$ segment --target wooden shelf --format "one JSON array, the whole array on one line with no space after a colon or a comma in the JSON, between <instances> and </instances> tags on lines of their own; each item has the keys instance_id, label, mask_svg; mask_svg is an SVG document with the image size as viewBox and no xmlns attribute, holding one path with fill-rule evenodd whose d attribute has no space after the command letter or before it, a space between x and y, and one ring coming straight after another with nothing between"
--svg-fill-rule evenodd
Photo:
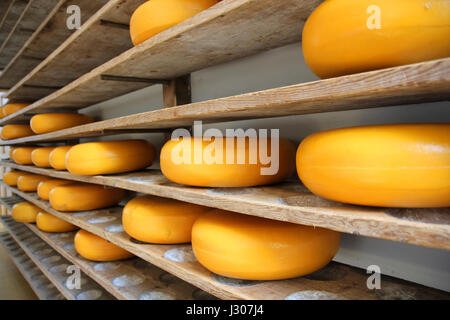
<instances>
[{"instance_id":1,"label":"wooden shelf","mask_svg":"<svg viewBox=\"0 0 450 320\"><path fill-rule=\"evenodd\" d=\"M56 141L60 140L123 133L127 130L161 130L169 128L191 126L194 120L202 120L206 122L217 122L248 119L264 118L368 108L450 99L450 58L426 62L335 78L257 92L156 110L88 124L45 134L10 140L0 141L0 145L10 145L42 141ZM39 102L23 110L31 111L39 107ZM13 121L13 114L9 120L5 118L4 123Z\"/></svg>"},{"instance_id":2,"label":"wooden shelf","mask_svg":"<svg viewBox=\"0 0 450 320\"><path fill-rule=\"evenodd\" d=\"M5 12L3 16L0 21L0 45L2 45L18 21L20 21L22 14L26 8L30 0L15 0L11 1L3 1L9 3L4 12Z\"/></svg>"},{"instance_id":3,"label":"wooden shelf","mask_svg":"<svg viewBox=\"0 0 450 320\"><path fill-rule=\"evenodd\" d=\"M75 30L67 29L66 22L68 17L67 8L72 5L78 5L82 11L81 20L82 24L102 7L108 1L104 0L58 0L52 11L48 13L45 19L36 29L29 39L23 45L13 58L9 62L0 75L0 88L5 89L9 89L41 63L71 35ZM47 94L53 91L51 89L27 87L24 82L24 89L31 93L35 91L40 92L47 90ZM32 94L30 99L24 97L24 100L34 101ZM45 67L41 66L40 70Z\"/></svg>"},{"instance_id":4,"label":"wooden shelf","mask_svg":"<svg viewBox=\"0 0 450 320\"><path fill-rule=\"evenodd\" d=\"M211 273L200 265L196 260L190 245L160 245L144 244L132 239L124 232L110 232L121 228L121 207L77 213L65 213L57 211L50 207L48 202L40 200L35 193L23 193L14 188L10 188L13 192L18 194L26 200L35 204L44 210L79 227L108 240L160 268L222 299L247 299L251 300L276 299L313 299L319 297L327 299L393 299L397 298L422 299L449 299L449 294L422 286L395 279L384 275L382 290L368 290L366 286L367 276L364 270L333 262L323 269L309 276L280 281L247 281L224 278Z\"/></svg>"},{"instance_id":5,"label":"wooden shelf","mask_svg":"<svg viewBox=\"0 0 450 320\"><path fill-rule=\"evenodd\" d=\"M287 0L283 1L273 0L224 0L212 7L132 48L67 85L63 88L36 102L31 106L21 111L21 114L42 109L69 107L78 109L149 86L162 81L185 75L197 70L257 53L262 51L300 41L303 23L312 11L323 0ZM9 91L8 98L17 99L32 96L20 92L22 84L30 81L31 73ZM34 84L50 83L54 86L60 85L52 79L61 72L52 71L47 78L42 77L32 79ZM59 47L52 56L70 65L71 59L59 54ZM102 36L97 32L92 31L92 37L96 43ZM79 56L70 51L71 55L79 62ZM36 94L33 98L39 98L45 95ZM11 116L3 121L10 121L15 117ZM69 44L72 39L68 39L65 44ZM82 47L83 53L88 48ZM120 1L126 3L130 1Z\"/></svg>"},{"instance_id":6,"label":"wooden shelf","mask_svg":"<svg viewBox=\"0 0 450 320\"><path fill-rule=\"evenodd\" d=\"M67 300L110 300L114 298L100 286L85 274L81 271L81 289L70 289L65 285L69 275L66 272L66 268L72 264L54 250L31 231L23 224L15 222L10 215L0 217L2 223L17 243L26 254L37 266L42 272L64 296Z\"/></svg>"},{"instance_id":7,"label":"wooden shelf","mask_svg":"<svg viewBox=\"0 0 450 320\"><path fill-rule=\"evenodd\" d=\"M29 284L31 288L40 300L63 300L65 299L54 285L51 283L34 263L25 253L10 235L7 231L0 234L0 241L6 249L17 268L24 278Z\"/></svg>"},{"instance_id":8,"label":"wooden shelf","mask_svg":"<svg viewBox=\"0 0 450 320\"><path fill-rule=\"evenodd\" d=\"M68 260L79 267L84 272L118 299L135 300L151 297L155 300L163 299L188 300L196 299L209 300L216 298L207 293L179 279L143 260L139 258L125 260L105 263L98 263L87 260L79 256L76 252L73 246L75 232L54 234L45 233L41 231L33 224L27 224L27 227Z\"/></svg>"},{"instance_id":9,"label":"wooden shelf","mask_svg":"<svg viewBox=\"0 0 450 320\"><path fill-rule=\"evenodd\" d=\"M4 197L0 198L0 204L4 206L6 209L11 210L12 210L12 207L17 203L23 202L24 201L21 197L17 196L13 196L9 197Z\"/></svg>"},{"instance_id":10,"label":"wooden shelf","mask_svg":"<svg viewBox=\"0 0 450 320\"><path fill-rule=\"evenodd\" d=\"M65 171L59 171L28 166L18 165L10 161L1 161L0 165L20 170L64 179L104 185L135 191L197 204L266 218L294 223L326 228L342 232L408 243L423 246L450 250L450 208L422 209L408 209L382 208L355 206L329 201L314 195L305 188L298 180L282 183L277 185L251 188L198 188L179 185L171 182L164 177L159 170L151 170L119 175L97 176L85 176L73 175ZM30 196L14 188L8 187L12 192L25 198Z\"/></svg>"},{"instance_id":11,"label":"wooden shelf","mask_svg":"<svg viewBox=\"0 0 450 320\"><path fill-rule=\"evenodd\" d=\"M24 9L20 17L7 37L0 46L0 69L3 69L17 53L35 31L58 4L61 0L30 0Z\"/></svg>"},{"instance_id":12,"label":"wooden shelf","mask_svg":"<svg viewBox=\"0 0 450 320\"><path fill-rule=\"evenodd\" d=\"M115 0L109 1L103 0L95 1L84 1L80 6L83 15L85 6L91 10L98 9L100 5L104 5L84 23L81 28L72 33L59 47L54 50L38 65L8 91L6 95L10 101L35 101L57 90L92 69L131 47L131 42L128 30L121 25L128 24L131 13L143 0ZM60 27L68 29L65 25ZM102 23L106 20L110 23ZM65 21L68 17L66 12Z\"/></svg>"}]
</instances>

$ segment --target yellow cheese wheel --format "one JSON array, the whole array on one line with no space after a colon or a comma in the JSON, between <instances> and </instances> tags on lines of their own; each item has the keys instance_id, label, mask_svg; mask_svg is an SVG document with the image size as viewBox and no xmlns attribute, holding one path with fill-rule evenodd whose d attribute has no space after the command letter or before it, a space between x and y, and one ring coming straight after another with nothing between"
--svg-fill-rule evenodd
<instances>
[{"instance_id":1,"label":"yellow cheese wheel","mask_svg":"<svg viewBox=\"0 0 450 320\"><path fill-rule=\"evenodd\" d=\"M51 166L52 167L57 170L66 170L66 166L65 162L66 156L68 152L72 147L73 146L62 146L58 147L55 147L49 156L49 162Z\"/></svg>"},{"instance_id":2,"label":"yellow cheese wheel","mask_svg":"<svg viewBox=\"0 0 450 320\"><path fill-rule=\"evenodd\" d=\"M30 126L34 133L41 134L51 132L85 124L93 122L93 118L89 116L81 114L67 113L51 113L47 114L39 114L32 117L30 121Z\"/></svg>"},{"instance_id":3,"label":"yellow cheese wheel","mask_svg":"<svg viewBox=\"0 0 450 320\"><path fill-rule=\"evenodd\" d=\"M197 260L207 269L217 274L228 277L250 280L277 280L297 277L309 274L320 269L329 263L338 251L340 242L340 233L326 229L312 227L277 221L239 214L221 210L215 210L197 219L192 229L192 245Z\"/></svg>"},{"instance_id":4,"label":"yellow cheese wheel","mask_svg":"<svg viewBox=\"0 0 450 320\"><path fill-rule=\"evenodd\" d=\"M73 174L86 175L108 174L126 172L143 169L151 165L155 158L156 152L154 147L148 142L144 140L126 140L124 141L92 142L80 144L75 146L70 149L66 156L66 166L68 171Z\"/></svg>"},{"instance_id":5,"label":"yellow cheese wheel","mask_svg":"<svg viewBox=\"0 0 450 320\"><path fill-rule=\"evenodd\" d=\"M12 155L12 160L18 164L24 165L28 165L33 164L31 154L32 156L32 151L36 149L36 147L18 147L13 150Z\"/></svg>"},{"instance_id":6,"label":"yellow cheese wheel","mask_svg":"<svg viewBox=\"0 0 450 320\"><path fill-rule=\"evenodd\" d=\"M303 53L307 64L315 74L322 78L326 78L343 75L443 58L450 56L450 2L445 0L326 0L309 17L304 27L302 39Z\"/></svg>"},{"instance_id":7,"label":"yellow cheese wheel","mask_svg":"<svg viewBox=\"0 0 450 320\"><path fill-rule=\"evenodd\" d=\"M19 202L21 203L16 203L12 208L11 214L12 214L13 219L19 222L28 223L32 223L36 222L36 218L38 213L43 210L31 203L27 202Z\"/></svg>"},{"instance_id":8,"label":"yellow cheese wheel","mask_svg":"<svg viewBox=\"0 0 450 320\"><path fill-rule=\"evenodd\" d=\"M39 184L43 181L50 180L51 178L47 176L37 174L33 174L29 173L31 174L22 175L18 178L17 183L17 188L22 191L30 192L33 191L37 191L37 188Z\"/></svg>"},{"instance_id":9,"label":"yellow cheese wheel","mask_svg":"<svg viewBox=\"0 0 450 320\"><path fill-rule=\"evenodd\" d=\"M142 196L135 198L128 202L123 211L122 220L125 232L132 237L137 240L150 243L167 244L187 243L191 241L191 237L192 225L196 219L212 209L210 208L180 201L152 196Z\"/></svg>"},{"instance_id":10,"label":"yellow cheese wheel","mask_svg":"<svg viewBox=\"0 0 450 320\"><path fill-rule=\"evenodd\" d=\"M64 185L53 188L50 192L49 200L51 205L55 210L64 211L82 211L98 209L112 206L117 204L124 198L126 191L122 189L107 187L102 185L78 183L76 184Z\"/></svg>"},{"instance_id":11,"label":"yellow cheese wheel","mask_svg":"<svg viewBox=\"0 0 450 320\"><path fill-rule=\"evenodd\" d=\"M17 186L17 182L19 177L24 175L29 174L24 172L18 171L10 171L12 172L5 173L3 177L3 181L6 185L11 186Z\"/></svg>"},{"instance_id":12,"label":"yellow cheese wheel","mask_svg":"<svg viewBox=\"0 0 450 320\"><path fill-rule=\"evenodd\" d=\"M31 156L33 164L38 167L42 167L45 168L50 167L49 157L50 153L54 150L54 147L40 147L42 148L37 148L33 150Z\"/></svg>"},{"instance_id":13,"label":"yellow cheese wheel","mask_svg":"<svg viewBox=\"0 0 450 320\"><path fill-rule=\"evenodd\" d=\"M29 125L25 124L10 124L4 126L1 131L1 137L3 140L7 140L20 138L29 136L34 135L34 133L31 129Z\"/></svg>"},{"instance_id":14,"label":"yellow cheese wheel","mask_svg":"<svg viewBox=\"0 0 450 320\"><path fill-rule=\"evenodd\" d=\"M57 232L66 232L73 231L79 229L78 227L70 223L44 211L40 211L37 215L36 220L36 224L39 229L43 231L52 233Z\"/></svg>"},{"instance_id":15,"label":"yellow cheese wheel","mask_svg":"<svg viewBox=\"0 0 450 320\"><path fill-rule=\"evenodd\" d=\"M332 130L314 134L306 138L299 147L297 153L297 168L300 179L313 193L332 200L359 205L390 207L450 207L450 124L400 124L356 127Z\"/></svg>"},{"instance_id":16,"label":"yellow cheese wheel","mask_svg":"<svg viewBox=\"0 0 450 320\"><path fill-rule=\"evenodd\" d=\"M8 116L12 114L21 110L30 105L29 103L10 103L6 105L5 105L2 110L3 114L4 117Z\"/></svg>"},{"instance_id":17,"label":"yellow cheese wheel","mask_svg":"<svg viewBox=\"0 0 450 320\"><path fill-rule=\"evenodd\" d=\"M0 107L0 119L3 119L5 117L4 113L3 109L4 111L4 107Z\"/></svg>"},{"instance_id":18,"label":"yellow cheese wheel","mask_svg":"<svg viewBox=\"0 0 450 320\"><path fill-rule=\"evenodd\" d=\"M37 192L40 198L41 198L45 200L49 200L49 195L51 190L56 187L58 186L70 184L74 184L74 182L73 181L58 179L51 179L49 180L43 181L38 185Z\"/></svg>"},{"instance_id":19,"label":"yellow cheese wheel","mask_svg":"<svg viewBox=\"0 0 450 320\"><path fill-rule=\"evenodd\" d=\"M152 0L146 2L137 8L137 9L133 14L130 23L130 33L133 44L136 45L173 26L210 7L218 2L217 0Z\"/></svg>"},{"instance_id":20,"label":"yellow cheese wheel","mask_svg":"<svg viewBox=\"0 0 450 320\"><path fill-rule=\"evenodd\" d=\"M208 141L201 138L185 138L181 140L169 140L161 150L160 163L162 172L169 180L181 184L204 187L247 187L277 183L291 176L295 171L295 148L292 143L284 139L279 139L278 162L274 156L270 164L264 165L259 156L260 150L258 138L224 138L221 143ZM227 155L231 149L232 142L234 141L234 158L227 162ZM267 145L268 154L271 154L271 139L263 140L263 145ZM218 162L212 155L216 147L223 156L218 158ZM238 155L246 158L239 162ZM251 153L255 158L249 157Z\"/></svg>"},{"instance_id":21,"label":"yellow cheese wheel","mask_svg":"<svg viewBox=\"0 0 450 320\"><path fill-rule=\"evenodd\" d=\"M89 260L96 261L110 261L127 259L135 256L134 255L110 242L100 237L82 229L76 233L74 240L75 248L78 253L83 257Z\"/></svg>"},{"instance_id":22,"label":"yellow cheese wheel","mask_svg":"<svg viewBox=\"0 0 450 320\"><path fill-rule=\"evenodd\" d=\"M9 158L12 159L13 159L13 153L16 148L17 147L10 147L9 152Z\"/></svg>"}]
</instances>

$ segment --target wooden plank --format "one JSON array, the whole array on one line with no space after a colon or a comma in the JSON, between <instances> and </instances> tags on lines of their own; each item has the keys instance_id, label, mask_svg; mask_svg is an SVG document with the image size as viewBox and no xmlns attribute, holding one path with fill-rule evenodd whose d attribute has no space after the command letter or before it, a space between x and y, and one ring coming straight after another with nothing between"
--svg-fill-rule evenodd
<instances>
[{"instance_id":1,"label":"wooden plank","mask_svg":"<svg viewBox=\"0 0 450 320\"><path fill-rule=\"evenodd\" d=\"M25 201L20 197L16 196L12 195L14 196L6 197L1 197L0 200L1 205L2 205L8 210L12 210L12 208L15 204Z\"/></svg>"},{"instance_id":2,"label":"wooden plank","mask_svg":"<svg viewBox=\"0 0 450 320\"><path fill-rule=\"evenodd\" d=\"M200 102L131 115L103 121L46 134L6 141L0 141L0 145L9 145L28 142L58 140L62 138L90 136L94 133L106 130L112 131L122 129L151 129L185 127L192 125L194 120L202 120L206 122L219 122L248 119L265 118L369 108L437 101L450 99L450 58L427 62L317 81L234 96ZM31 112L35 112L44 106L50 107L43 101L51 98L52 95L0 121L0 125L14 121L15 117Z\"/></svg>"},{"instance_id":3,"label":"wooden plank","mask_svg":"<svg viewBox=\"0 0 450 320\"><path fill-rule=\"evenodd\" d=\"M28 4L22 13L21 16L3 43L0 47L0 69L4 69L9 62L11 60L39 26L52 11L60 0L30 0Z\"/></svg>"},{"instance_id":4,"label":"wooden plank","mask_svg":"<svg viewBox=\"0 0 450 320\"><path fill-rule=\"evenodd\" d=\"M183 22L157 35L138 46L134 47L75 81L67 88L63 97L60 92L57 99L50 104L55 107L64 105L81 108L148 86L148 83L138 82L120 83L102 80L101 74L151 79L171 79L188 74L193 71L254 54L269 49L300 41L302 28L305 20L316 6L322 2L321 0L224 0L214 6ZM28 77L7 93L10 99L20 99L21 83L32 81ZM40 77L39 82L46 83L47 78ZM93 37L98 41L99 36L97 32ZM52 83L58 83L54 80L48 79ZM32 79L33 84L39 81Z\"/></svg>"},{"instance_id":5,"label":"wooden plank","mask_svg":"<svg viewBox=\"0 0 450 320\"><path fill-rule=\"evenodd\" d=\"M81 28L68 37L65 41L28 74L8 91L7 95L10 100L37 99L41 98L50 93L46 90L36 91L31 96L24 86L28 85L37 86L44 84L50 87L62 87L97 66L111 59L131 47L132 45L130 38L129 31L122 28L114 28L107 24L100 23L101 20L111 21L117 23L128 24L132 12L144 1L140 0L113 0L109 1L100 1L106 4L101 8L87 21L83 24ZM55 89L49 91L57 91Z\"/></svg>"},{"instance_id":6,"label":"wooden plank","mask_svg":"<svg viewBox=\"0 0 450 320\"><path fill-rule=\"evenodd\" d=\"M100 286L85 274L81 271L81 284L80 289L71 289L66 286L66 281L69 276L66 272L67 267L72 264L32 232L23 224L15 222L11 216L4 216L0 218L3 224L10 234L26 254L38 267L42 272L64 296L69 300L82 300L87 296L92 298L91 294L98 295L95 300L112 300L114 298Z\"/></svg>"},{"instance_id":7,"label":"wooden plank","mask_svg":"<svg viewBox=\"0 0 450 320\"><path fill-rule=\"evenodd\" d=\"M43 61L69 37L69 36L77 30L71 30L67 28L66 23L68 16L66 11L69 6L76 5L80 7L82 13L80 22L84 23L108 1L106 0L59 0L57 4L29 39L25 43L15 56L4 69L0 77L0 88L11 88L19 81ZM49 94L54 91L45 92L40 90L30 91L23 87L23 101L35 101L34 96L42 94Z\"/></svg>"},{"instance_id":8,"label":"wooden plank","mask_svg":"<svg viewBox=\"0 0 450 320\"><path fill-rule=\"evenodd\" d=\"M13 2L13 0L2 0L4 1L0 1L0 25L1 25L10 7Z\"/></svg>"},{"instance_id":9,"label":"wooden plank","mask_svg":"<svg viewBox=\"0 0 450 320\"><path fill-rule=\"evenodd\" d=\"M215 298L207 293L181 280L139 258L130 259L119 261L104 263L93 262L85 259L78 255L74 249L73 245L75 232L54 234L47 233L40 230L33 224L27 224L27 227L59 253L74 264L80 267L80 269L118 299L129 300L134 300L143 299L147 296L160 296L160 299L189 300L197 299L210 300ZM119 283L121 279L134 279L138 285L115 285L115 283Z\"/></svg>"},{"instance_id":10,"label":"wooden plank","mask_svg":"<svg viewBox=\"0 0 450 320\"><path fill-rule=\"evenodd\" d=\"M423 246L450 250L450 208L410 209L382 208L355 206L329 201L314 195L297 180L270 186L247 188L198 188L179 185L171 182L164 177L159 170L150 170L128 174L101 176L85 176L73 175L65 171L59 171L15 164L9 161L1 161L0 165L11 167L20 170L65 179L111 186L138 192L150 194L216 208L277 220L325 228L347 233L408 243Z\"/></svg>"},{"instance_id":11,"label":"wooden plank","mask_svg":"<svg viewBox=\"0 0 450 320\"><path fill-rule=\"evenodd\" d=\"M0 241L8 252L13 262L26 281L28 282L31 288L40 300L63 300L65 299L58 290L48 279L25 253L10 235L8 232L0 233Z\"/></svg>"},{"instance_id":12,"label":"wooden plank","mask_svg":"<svg viewBox=\"0 0 450 320\"><path fill-rule=\"evenodd\" d=\"M391 299L395 298L416 299L450 299L450 294L383 275L382 290L368 290L366 284L367 276L363 270L333 262L323 269L308 276L279 281L245 281L221 277L210 272L200 265L196 260L190 245L161 245L143 244L133 240L125 232L111 232L107 230L121 228L121 207L77 213L65 213L54 210L46 201L42 201L35 193L25 193L12 188L13 192L50 213L110 241L162 269L222 299L270 300L285 299L312 299L318 295L323 295L325 299ZM398 296L392 296L393 291Z\"/></svg>"},{"instance_id":13,"label":"wooden plank","mask_svg":"<svg viewBox=\"0 0 450 320\"><path fill-rule=\"evenodd\" d=\"M0 46L5 40L11 31L14 27L16 23L20 18L22 13L25 9L27 5L30 0L14 0L9 6L5 15L0 23Z\"/></svg>"}]
</instances>

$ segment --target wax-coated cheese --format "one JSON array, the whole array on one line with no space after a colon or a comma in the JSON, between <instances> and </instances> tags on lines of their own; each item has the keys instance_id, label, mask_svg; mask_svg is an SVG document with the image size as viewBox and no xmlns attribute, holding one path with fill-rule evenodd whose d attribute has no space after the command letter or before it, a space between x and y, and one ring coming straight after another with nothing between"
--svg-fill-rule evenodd
<instances>
[{"instance_id":1,"label":"wax-coated cheese","mask_svg":"<svg viewBox=\"0 0 450 320\"><path fill-rule=\"evenodd\" d=\"M125 232L136 240L152 243L165 244L187 243L191 241L191 236L192 226L194 222L198 217L211 210L211 208L188 203L176 200L151 196L142 196L135 198L128 202L123 211L122 222Z\"/></svg>"},{"instance_id":2,"label":"wax-coated cheese","mask_svg":"<svg viewBox=\"0 0 450 320\"><path fill-rule=\"evenodd\" d=\"M76 234L74 239L75 249L80 255L86 259L94 261L111 261L127 259L133 257L134 255L110 242L104 239L85 230L81 229Z\"/></svg>"},{"instance_id":3,"label":"wax-coated cheese","mask_svg":"<svg viewBox=\"0 0 450 320\"><path fill-rule=\"evenodd\" d=\"M38 167L42 167L45 168L50 167L49 157L50 153L54 150L54 147L40 147L42 148L37 148L33 150L31 156L33 164Z\"/></svg>"},{"instance_id":4,"label":"wax-coated cheese","mask_svg":"<svg viewBox=\"0 0 450 320\"><path fill-rule=\"evenodd\" d=\"M19 202L21 203L16 203L12 208L11 214L12 214L13 219L19 222L28 223L32 223L36 222L36 219L37 215L41 210L40 208L33 204L28 202Z\"/></svg>"},{"instance_id":5,"label":"wax-coated cheese","mask_svg":"<svg viewBox=\"0 0 450 320\"><path fill-rule=\"evenodd\" d=\"M19 177L24 175L29 174L24 172L18 171L10 171L12 172L5 173L3 177L3 181L6 185L11 186L17 186L17 182Z\"/></svg>"},{"instance_id":6,"label":"wax-coated cheese","mask_svg":"<svg viewBox=\"0 0 450 320\"><path fill-rule=\"evenodd\" d=\"M136 45L171 27L208 8L217 3L217 0L153 0L142 3L133 14L130 23L130 33L133 44Z\"/></svg>"},{"instance_id":7,"label":"wax-coated cheese","mask_svg":"<svg viewBox=\"0 0 450 320\"><path fill-rule=\"evenodd\" d=\"M5 140L16 139L34 135L34 133L31 129L29 125L25 124L8 124L10 125L5 125L1 130L1 139Z\"/></svg>"},{"instance_id":8,"label":"wax-coated cheese","mask_svg":"<svg viewBox=\"0 0 450 320\"><path fill-rule=\"evenodd\" d=\"M195 255L200 264L212 272L226 277L250 280L277 280L297 277L309 274L322 268L329 263L338 251L340 242L340 234L334 231L256 217L219 210L216 210L198 218L194 224L192 232L192 244Z\"/></svg>"},{"instance_id":9,"label":"wax-coated cheese","mask_svg":"<svg viewBox=\"0 0 450 320\"><path fill-rule=\"evenodd\" d=\"M300 145L297 152L297 171L302 182L314 193L325 198L346 203L371 206L394 207L450 207L450 124L399 124L397 125L385 125L354 127L320 132L307 137Z\"/></svg>"},{"instance_id":10,"label":"wax-coated cheese","mask_svg":"<svg viewBox=\"0 0 450 320\"><path fill-rule=\"evenodd\" d=\"M51 190L56 187L59 186L63 185L74 184L74 182L73 181L58 179L52 179L44 181L43 181L38 185L37 192L40 198L44 200L49 200L49 195Z\"/></svg>"},{"instance_id":11,"label":"wax-coated cheese","mask_svg":"<svg viewBox=\"0 0 450 320\"><path fill-rule=\"evenodd\" d=\"M58 232L66 232L73 231L79 229L78 227L70 223L44 211L40 211L37 215L36 220L36 224L39 229L45 232L57 233Z\"/></svg>"},{"instance_id":12,"label":"wax-coated cheese","mask_svg":"<svg viewBox=\"0 0 450 320\"><path fill-rule=\"evenodd\" d=\"M73 174L84 175L93 175L119 173L132 171L146 168L152 164L155 158L156 154L155 148L148 142L144 140L126 140L124 141L90 142L77 145L70 149L66 156L66 166L68 171Z\"/></svg>"},{"instance_id":13,"label":"wax-coated cheese","mask_svg":"<svg viewBox=\"0 0 450 320\"><path fill-rule=\"evenodd\" d=\"M50 192L49 200L51 205L55 210L62 211L83 211L103 208L115 205L123 199L126 193L125 190L116 188L108 187L101 185L81 183L65 185L54 187Z\"/></svg>"},{"instance_id":14,"label":"wax-coated cheese","mask_svg":"<svg viewBox=\"0 0 450 320\"><path fill-rule=\"evenodd\" d=\"M40 114L36 115L31 118L30 123L31 128L34 132L38 134L42 134L64 129L89 123L93 122L93 118L89 116L81 114L67 113L51 113L47 114Z\"/></svg>"},{"instance_id":15,"label":"wax-coated cheese","mask_svg":"<svg viewBox=\"0 0 450 320\"><path fill-rule=\"evenodd\" d=\"M37 188L39 184L43 181L50 180L51 178L45 175L33 174L29 173L31 174L22 175L18 178L17 183L17 188L22 191L30 192L33 191L37 191Z\"/></svg>"},{"instance_id":16,"label":"wax-coated cheese","mask_svg":"<svg viewBox=\"0 0 450 320\"><path fill-rule=\"evenodd\" d=\"M35 147L18 147L13 150L12 155L12 160L18 164L23 165L28 165L33 164L32 159L32 152L37 148Z\"/></svg>"},{"instance_id":17,"label":"wax-coated cheese","mask_svg":"<svg viewBox=\"0 0 450 320\"><path fill-rule=\"evenodd\" d=\"M53 151L50 153L49 158L49 162L51 166L52 167L57 170L66 170L66 166L65 162L66 156L68 152L72 147L73 146L58 146L60 147L55 147Z\"/></svg>"},{"instance_id":18,"label":"wax-coated cheese","mask_svg":"<svg viewBox=\"0 0 450 320\"><path fill-rule=\"evenodd\" d=\"M3 107L2 112L4 117L8 116L21 110L30 105L29 103L9 103Z\"/></svg>"},{"instance_id":19,"label":"wax-coated cheese","mask_svg":"<svg viewBox=\"0 0 450 320\"><path fill-rule=\"evenodd\" d=\"M303 30L302 41L303 53L307 64L315 74L322 78L326 78L372 70L443 58L450 56L450 1L445 0L328 0L322 3L310 16L306 22Z\"/></svg>"},{"instance_id":20,"label":"wax-coated cheese","mask_svg":"<svg viewBox=\"0 0 450 320\"><path fill-rule=\"evenodd\" d=\"M180 184L204 187L244 187L264 185L277 183L291 176L295 171L295 146L286 139L279 139L278 152L272 152L272 139L244 138L224 138L220 143L216 141L208 141L201 138L185 138L179 141L175 140L168 141L161 150L160 163L162 173L170 180ZM271 156L266 165L261 159L262 154ZM267 152L261 152L262 146L267 146Z\"/></svg>"}]
</instances>

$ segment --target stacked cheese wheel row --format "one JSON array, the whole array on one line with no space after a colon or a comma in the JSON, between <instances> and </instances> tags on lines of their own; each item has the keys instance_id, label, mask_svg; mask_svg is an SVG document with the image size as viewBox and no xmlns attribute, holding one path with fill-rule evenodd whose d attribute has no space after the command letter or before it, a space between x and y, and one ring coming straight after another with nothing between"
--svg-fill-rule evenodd
<instances>
[{"instance_id":1,"label":"stacked cheese wheel row","mask_svg":"<svg viewBox=\"0 0 450 320\"><path fill-rule=\"evenodd\" d=\"M201 187L249 187L279 183L292 175L296 170L301 180L313 193L331 200L358 205L392 207L450 207L450 148L449 144L450 124L401 124L358 127L331 130L313 134L305 139L296 150L292 143L281 138L275 148L272 139L242 138L225 138L221 141L198 138L188 138L168 141L161 150L160 163L162 173L170 180L179 184ZM34 148L30 147L13 148L12 159L21 164L33 164L43 167L52 166L60 171L66 169L71 173L79 175L94 175L120 173L143 169L152 164L156 156L155 147L143 140L128 140L122 141L85 143L74 146ZM265 163L261 157L261 153L271 155L271 160ZM256 155L254 160L251 155Z\"/></svg>"},{"instance_id":2,"label":"stacked cheese wheel row","mask_svg":"<svg viewBox=\"0 0 450 320\"><path fill-rule=\"evenodd\" d=\"M87 115L71 113L51 113L47 114L39 114L32 117L29 124L11 124L3 126L1 133L1 139L6 140L15 139L30 136L36 134L42 134L64 129L93 122L93 118ZM2 110L18 110L10 108L6 109L12 105L8 103ZM19 110L27 106L27 104L18 104L21 105Z\"/></svg>"}]
</instances>

